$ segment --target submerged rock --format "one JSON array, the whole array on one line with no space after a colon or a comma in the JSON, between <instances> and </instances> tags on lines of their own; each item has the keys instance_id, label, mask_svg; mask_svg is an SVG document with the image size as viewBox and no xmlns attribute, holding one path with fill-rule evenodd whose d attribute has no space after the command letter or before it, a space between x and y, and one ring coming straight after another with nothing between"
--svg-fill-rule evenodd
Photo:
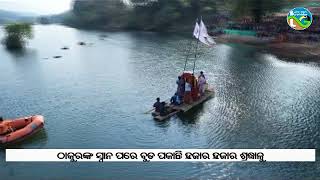
<instances>
[{"instance_id":1,"label":"submerged rock","mask_svg":"<svg viewBox=\"0 0 320 180\"><path fill-rule=\"evenodd\" d=\"M78 46L79 45L83 46L87 44L84 42L78 42Z\"/></svg>"},{"instance_id":2,"label":"submerged rock","mask_svg":"<svg viewBox=\"0 0 320 180\"><path fill-rule=\"evenodd\" d=\"M101 38L105 38L109 36L105 34L101 34L100 36Z\"/></svg>"},{"instance_id":3,"label":"submerged rock","mask_svg":"<svg viewBox=\"0 0 320 180\"><path fill-rule=\"evenodd\" d=\"M63 57L61 56L53 56L53 58L57 59Z\"/></svg>"},{"instance_id":4,"label":"submerged rock","mask_svg":"<svg viewBox=\"0 0 320 180\"><path fill-rule=\"evenodd\" d=\"M102 35L99 35L99 39L101 40L105 40L106 37L107 39L108 35L104 34L100 34Z\"/></svg>"},{"instance_id":5,"label":"submerged rock","mask_svg":"<svg viewBox=\"0 0 320 180\"><path fill-rule=\"evenodd\" d=\"M69 47L65 47L67 46L60 48L63 50L69 50Z\"/></svg>"}]
</instances>

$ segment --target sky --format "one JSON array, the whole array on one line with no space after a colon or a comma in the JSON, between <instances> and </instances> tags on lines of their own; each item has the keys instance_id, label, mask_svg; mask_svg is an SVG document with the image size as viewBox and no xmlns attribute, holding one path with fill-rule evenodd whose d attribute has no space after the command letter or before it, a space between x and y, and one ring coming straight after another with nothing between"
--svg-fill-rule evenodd
<instances>
[{"instance_id":1,"label":"sky","mask_svg":"<svg viewBox=\"0 0 320 180\"><path fill-rule=\"evenodd\" d=\"M72 0L0 0L0 9L3 10L21 12L33 13L41 15L52 14L57 14L65 11L69 9L70 9L71 4Z\"/></svg>"}]
</instances>

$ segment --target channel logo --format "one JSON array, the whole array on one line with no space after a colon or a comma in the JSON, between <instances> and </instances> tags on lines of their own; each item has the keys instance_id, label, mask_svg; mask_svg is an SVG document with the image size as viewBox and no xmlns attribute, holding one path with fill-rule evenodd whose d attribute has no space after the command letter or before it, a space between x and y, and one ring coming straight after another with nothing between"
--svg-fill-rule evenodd
<instances>
[{"instance_id":1,"label":"channel logo","mask_svg":"<svg viewBox=\"0 0 320 180\"><path fill-rule=\"evenodd\" d=\"M312 13L307 9L302 7L298 7L291 10L290 11L287 16L287 22L290 27L295 30L304 30L308 28L312 23Z\"/></svg>"}]
</instances>

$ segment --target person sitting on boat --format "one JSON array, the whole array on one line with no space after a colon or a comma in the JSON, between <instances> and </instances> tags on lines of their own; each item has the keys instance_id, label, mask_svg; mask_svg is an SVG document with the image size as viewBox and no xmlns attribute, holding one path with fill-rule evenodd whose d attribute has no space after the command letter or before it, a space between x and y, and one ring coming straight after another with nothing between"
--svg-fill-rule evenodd
<instances>
[{"instance_id":1,"label":"person sitting on boat","mask_svg":"<svg viewBox=\"0 0 320 180\"><path fill-rule=\"evenodd\" d=\"M172 96L170 101L172 105L176 105L177 106L181 104L181 101L179 96L178 93L175 93L174 96Z\"/></svg>"},{"instance_id":2,"label":"person sitting on boat","mask_svg":"<svg viewBox=\"0 0 320 180\"><path fill-rule=\"evenodd\" d=\"M203 96L205 92L206 86L206 79L202 71L201 70L200 75L198 78L199 86L199 91L201 96Z\"/></svg>"},{"instance_id":3,"label":"person sitting on boat","mask_svg":"<svg viewBox=\"0 0 320 180\"><path fill-rule=\"evenodd\" d=\"M184 99L184 103L190 104L192 103L192 99L191 92L192 86L190 82L189 84L188 80L185 84L185 90Z\"/></svg>"},{"instance_id":4,"label":"person sitting on boat","mask_svg":"<svg viewBox=\"0 0 320 180\"><path fill-rule=\"evenodd\" d=\"M168 113L167 109L166 104L165 102L161 102L160 105L160 109L159 107L160 112L160 116L166 116Z\"/></svg>"},{"instance_id":5,"label":"person sitting on boat","mask_svg":"<svg viewBox=\"0 0 320 180\"><path fill-rule=\"evenodd\" d=\"M153 106L155 108L155 112L161 113L160 112L160 110L161 104L159 96L156 100L156 101Z\"/></svg>"}]
</instances>

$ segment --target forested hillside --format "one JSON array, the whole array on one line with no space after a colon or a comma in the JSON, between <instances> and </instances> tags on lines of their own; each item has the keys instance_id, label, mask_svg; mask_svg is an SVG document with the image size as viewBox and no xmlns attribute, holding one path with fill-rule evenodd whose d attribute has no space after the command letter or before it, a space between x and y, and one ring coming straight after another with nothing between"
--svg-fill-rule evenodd
<instances>
[{"instance_id":1,"label":"forested hillside","mask_svg":"<svg viewBox=\"0 0 320 180\"><path fill-rule=\"evenodd\" d=\"M201 16L212 26L218 25L228 20L232 19L237 20L243 17L250 17L257 23L261 21L264 15L274 12L278 12L285 8L289 8L295 4L301 2L297 0L239 0L235 1L231 0L133 0L129 1L117 0L92 0L88 1L78 0L74 0L71 12L64 18L64 22L69 25L84 28L119 29L125 29L148 30L158 31L181 30L187 29L192 27L196 18Z\"/></svg>"}]
</instances>

